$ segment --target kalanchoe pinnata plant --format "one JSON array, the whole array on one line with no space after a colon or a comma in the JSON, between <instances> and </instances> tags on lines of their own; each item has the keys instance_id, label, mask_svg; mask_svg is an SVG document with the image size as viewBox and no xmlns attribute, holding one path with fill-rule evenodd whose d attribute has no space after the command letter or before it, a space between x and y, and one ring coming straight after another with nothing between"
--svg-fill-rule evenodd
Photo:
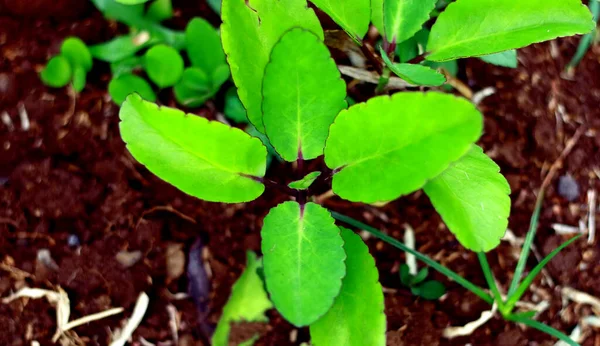
<instances>
[{"instance_id":1,"label":"kalanchoe pinnata plant","mask_svg":"<svg viewBox=\"0 0 600 346\"><path fill-rule=\"evenodd\" d=\"M347 107L345 84L323 41L325 35L315 14L303 0L223 0L221 39L240 99L250 121L284 161L297 163L298 174L276 183L267 177L267 149L262 141L227 125L173 109L156 106L136 95L129 96L121 108L121 134L131 154L155 174L188 194L212 202L240 203L256 199L272 185L290 194L291 200L273 207L265 218L262 230L262 271L271 303L289 322L299 327L309 326L313 345L385 345L385 321L382 291L374 261L360 237L353 232L336 225L335 219L364 229L397 247L412 253L423 262L450 277L491 304L495 298L460 276L381 232L329 210L310 200L310 185L317 177L331 183L333 193L346 200L371 204L387 203L423 188L449 228L465 248L483 253L497 246L506 229L510 208L509 187L498 166L475 144L483 132L483 116L469 100L438 92L401 92L390 96L384 95ZM589 32L594 27L589 11L577 0L457 0L440 13L428 36L424 53L407 67L393 63L393 46L419 32L434 10L435 1L314 0L314 4L330 16L360 45L371 19L385 36L383 51L388 69L417 84L426 79L429 85L440 85L443 79L420 61L441 62L454 59L498 53L558 37ZM304 161L323 156L327 171L306 173ZM536 324L505 309L505 317L539 328ZM262 316L267 304L262 304L255 314ZM553 330L554 335L568 341L565 335Z\"/></svg>"}]
</instances>

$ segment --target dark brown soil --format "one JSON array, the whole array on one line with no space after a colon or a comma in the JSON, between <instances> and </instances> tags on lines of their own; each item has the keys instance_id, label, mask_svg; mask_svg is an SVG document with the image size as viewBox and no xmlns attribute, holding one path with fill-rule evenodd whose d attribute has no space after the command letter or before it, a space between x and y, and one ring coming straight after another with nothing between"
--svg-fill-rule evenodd
<instances>
[{"instance_id":1,"label":"dark brown soil","mask_svg":"<svg viewBox=\"0 0 600 346\"><path fill-rule=\"evenodd\" d=\"M0 298L23 286L52 289L60 286L70 295L72 319L114 307L124 307L128 317L140 292L150 295L150 308L135 335L155 343L172 340L167 306L173 305L179 314L179 345L204 345L229 295L231 285L243 270L246 250L260 251L260 223L270 208L288 197L271 190L254 202L238 205L206 203L185 195L151 174L128 155L118 133L118 109L107 97L108 67L97 62L84 91L75 98L64 89L44 88L37 74L67 35L77 35L90 44L107 40L124 29L106 21L93 7L75 5L81 2L66 0L55 2L69 11L44 11L44 0L23 7L21 1L4 0L0 2L0 112L7 111L13 125L0 125ZM480 104L486 120L481 146L499 163L512 188L513 207L509 227L518 236L524 236L542 178L578 128L585 126L585 133L558 173L571 174L579 184L580 196L570 203L556 193L556 179L547 192L535 245L543 256L567 239L551 230L551 223L577 225L586 214L588 189L600 190L596 171L600 166L600 47L596 46L586 56L570 80L563 75L563 68L574 52L578 39L561 39L552 44L540 44L520 51L520 68L513 70L495 67L474 59L461 62L461 78L474 92L493 85L498 91ZM387 289L388 343L392 345L553 345L552 337L495 318L468 337L450 340L441 337L444 327L469 323L490 307L437 273L432 276L447 283L448 294L437 302L422 301L400 285L398 269L405 255L375 238L367 240L380 270L381 282ZM477 284L485 285L475 254L465 251L449 233L423 193L416 193L379 209L331 198L323 202L325 206L368 222L401 240L406 223L414 227L419 249ZM538 280L535 293L524 298L532 302L547 299L551 306L538 319L568 334L588 310L570 304L563 310L560 286L569 286L600 297L600 254L597 241L589 246L583 238L561 253L547 269L554 285ZM0 306L0 345L29 345L33 339L47 346L56 329L54 308L42 300L21 300ZM201 254L210 271L210 293L208 302L174 298L176 292L187 292L188 278L182 270L193 244L199 239L205 248L194 248L193 255ZM296 330L275 312L269 312L270 323L258 345L290 345L308 341L307 330ZM124 316L118 315L75 328L79 340L88 345L106 345L112 332L121 326ZM515 249L506 242L487 255L498 279L506 289L516 263ZM181 29L191 16L204 16L216 24L219 18L202 2L175 2L177 16L169 24ZM275 163L268 174L278 180L293 168ZM119 260L125 253L141 253L141 259L125 267ZM37 259L40 248L49 250L56 267ZM24 130L18 112L25 109L31 126ZM600 334L591 332L584 345L598 345ZM195 111L212 119L214 106ZM353 89L350 93L367 98L363 90ZM248 326L236 326L236 330L247 333ZM81 246L68 245L77 237ZM171 105L169 94L162 102Z\"/></svg>"}]
</instances>

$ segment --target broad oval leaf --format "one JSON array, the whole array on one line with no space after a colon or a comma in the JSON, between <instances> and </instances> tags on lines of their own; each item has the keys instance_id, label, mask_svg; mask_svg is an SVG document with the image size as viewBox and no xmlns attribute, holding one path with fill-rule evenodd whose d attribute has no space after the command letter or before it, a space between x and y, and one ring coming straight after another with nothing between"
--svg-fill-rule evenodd
<instances>
[{"instance_id":1,"label":"broad oval leaf","mask_svg":"<svg viewBox=\"0 0 600 346\"><path fill-rule=\"evenodd\" d=\"M212 84L209 78L203 70L195 67L191 67L186 69L183 73L182 77L178 83L173 88L175 97L178 103L187 107L198 107L205 103L209 98L213 97L217 90L213 89Z\"/></svg>"},{"instance_id":2,"label":"broad oval leaf","mask_svg":"<svg viewBox=\"0 0 600 346\"><path fill-rule=\"evenodd\" d=\"M518 65L517 52L515 49L506 51L478 57L485 62L499 66L511 68L516 68Z\"/></svg>"},{"instance_id":3,"label":"broad oval leaf","mask_svg":"<svg viewBox=\"0 0 600 346\"><path fill-rule=\"evenodd\" d=\"M370 20L370 0L309 0L328 15L357 42L361 43L363 38L368 31Z\"/></svg>"},{"instance_id":4,"label":"broad oval leaf","mask_svg":"<svg viewBox=\"0 0 600 346\"><path fill-rule=\"evenodd\" d=\"M156 99L156 95L148 82L144 79L136 75L127 73L119 75L118 77L112 79L108 86L108 90L111 97L116 104L121 105L130 94L135 93L139 94L145 100L154 102Z\"/></svg>"},{"instance_id":5,"label":"broad oval leaf","mask_svg":"<svg viewBox=\"0 0 600 346\"><path fill-rule=\"evenodd\" d=\"M435 61L442 61L465 57L485 55L522 47L538 42L549 40L560 37L590 32L595 26L590 11L578 0L529 0L525 1L505 0L458 0L447 7L438 18L432 29L426 51L432 53L426 58Z\"/></svg>"},{"instance_id":6,"label":"broad oval leaf","mask_svg":"<svg viewBox=\"0 0 600 346\"><path fill-rule=\"evenodd\" d=\"M334 61L324 43L314 33L301 29L293 29L282 37L281 41L274 46L270 63L266 67L263 85L263 120L267 136L281 157L287 161L295 161L300 157L304 159L313 159L322 155L329 128L338 113L347 106L346 99L346 86Z\"/></svg>"},{"instance_id":7,"label":"broad oval leaf","mask_svg":"<svg viewBox=\"0 0 600 346\"><path fill-rule=\"evenodd\" d=\"M81 66L87 73L91 70L93 62L91 54L88 48L84 42L77 37L69 37L62 43L61 48L61 55L65 57L70 63L73 68L76 66Z\"/></svg>"},{"instance_id":8,"label":"broad oval leaf","mask_svg":"<svg viewBox=\"0 0 600 346\"><path fill-rule=\"evenodd\" d=\"M173 9L171 0L155 0L148 8L146 15L147 18L153 21L160 22L164 20L169 19L173 17Z\"/></svg>"},{"instance_id":9,"label":"broad oval leaf","mask_svg":"<svg viewBox=\"0 0 600 346\"><path fill-rule=\"evenodd\" d=\"M213 346L229 346L229 334L231 327L231 323L238 322L267 322L268 318L265 316L265 312L273 307L264 288L264 282L256 271L262 267L262 261L258 259L254 252L248 250L246 268L242 274L232 287L231 294L224 308L211 341Z\"/></svg>"},{"instance_id":10,"label":"broad oval leaf","mask_svg":"<svg viewBox=\"0 0 600 346\"><path fill-rule=\"evenodd\" d=\"M216 121L212 121L171 108L161 107L143 100L137 94L129 96L121 108L120 113L121 122L120 127L121 135L133 157L159 177L188 194L209 201L234 203L250 201L260 196L264 190L264 185L257 181L257 177L263 177L266 169L266 149L258 139L252 137L240 130Z\"/></svg>"},{"instance_id":11,"label":"broad oval leaf","mask_svg":"<svg viewBox=\"0 0 600 346\"><path fill-rule=\"evenodd\" d=\"M340 232L328 210L315 203L308 203L302 206L296 202L289 201L283 203L272 209L265 218L261 233L264 271L267 289L276 308L288 321L299 327L311 324L325 314L331 307L340 290L345 271L343 242Z\"/></svg>"},{"instance_id":12,"label":"broad oval leaf","mask_svg":"<svg viewBox=\"0 0 600 346\"><path fill-rule=\"evenodd\" d=\"M245 0L223 0L222 7L222 16L221 37L224 49L230 66L233 79L238 89L238 94L247 111L248 119L260 132L265 132L262 117L262 87L264 72L274 45L278 42L283 34L294 27L304 28L314 33L323 41L324 35L321 26L313 10L308 8L305 0L251 0L247 6Z\"/></svg>"},{"instance_id":13,"label":"broad oval leaf","mask_svg":"<svg viewBox=\"0 0 600 346\"><path fill-rule=\"evenodd\" d=\"M193 66L200 68L209 76L221 65L225 63L225 54L221 45L220 38L215 28L205 20L201 18L194 18L187 26L185 31L188 56Z\"/></svg>"},{"instance_id":14,"label":"broad oval leaf","mask_svg":"<svg viewBox=\"0 0 600 346\"><path fill-rule=\"evenodd\" d=\"M325 161L328 167L336 171L333 180L333 191L344 199L368 203L387 202L420 189L427 181L438 175L448 167L450 163L467 153L471 145L480 137L482 130L482 116L472 104L464 99L436 92L401 92L390 97L382 96L373 98L365 103L357 104L340 113L331 127L325 150Z\"/></svg>"},{"instance_id":15,"label":"broad oval leaf","mask_svg":"<svg viewBox=\"0 0 600 346\"><path fill-rule=\"evenodd\" d=\"M64 56L59 55L50 59L48 63L45 67L40 74L41 79L45 85L56 88L60 88L65 86L71 81L72 77L72 70L71 66L69 62Z\"/></svg>"},{"instance_id":16,"label":"broad oval leaf","mask_svg":"<svg viewBox=\"0 0 600 346\"><path fill-rule=\"evenodd\" d=\"M144 56L145 69L150 79L161 88L172 86L176 84L182 76L184 68L184 61L180 54L173 48L164 44L160 44L149 49Z\"/></svg>"},{"instance_id":17,"label":"broad oval leaf","mask_svg":"<svg viewBox=\"0 0 600 346\"><path fill-rule=\"evenodd\" d=\"M393 73L407 82L414 85L431 86L438 86L444 84L446 80L445 76L437 71L427 66L405 63L393 63L381 47L380 52L382 57L386 65Z\"/></svg>"},{"instance_id":18,"label":"broad oval leaf","mask_svg":"<svg viewBox=\"0 0 600 346\"><path fill-rule=\"evenodd\" d=\"M414 34L420 30L422 26L429 18L431 12L435 7L437 0L383 0L383 17L385 32L385 36L389 42L399 43L411 38Z\"/></svg>"},{"instance_id":19,"label":"broad oval leaf","mask_svg":"<svg viewBox=\"0 0 600 346\"><path fill-rule=\"evenodd\" d=\"M371 0L371 21L375 27L379 32L382 36L385 35L384 26L384 13L383 15L384 7L383 9L384 4L384 0Z\"/></svg>"},{"instance_id":20,"label":"broad oval leaf","mask_svg":"<svg viewBox=\"0 0 600 346\"><path fill-rule=\"evenodd\" d=\"M384 298L375 262L367 247L360 237L350 230L340 227L342 237L345 243L344 248L347 255L346 264L346 275L342 281L342 288L332 307L326 315L310 326L311 343L315 346L343 345L348 346L384 346L386 342L386 317L384 313Z\"/></svg>"},{"instance_id":21,"label":"broad oval leaf","mask_svg":"<svg viewBox=\"0 0 600 346\"><path fill-rule=\"evenodd\" d=\"M456 236L460 243L467 248L476 252L489 251L498 245L507 228L511 202L509 197L510 187L503 175L499 173L499 168L483 151L479 146L473 145L470 151L459 160L455 162L441 174L426 184L424 190L448 227Z\"/></svg>"}]
</instances>

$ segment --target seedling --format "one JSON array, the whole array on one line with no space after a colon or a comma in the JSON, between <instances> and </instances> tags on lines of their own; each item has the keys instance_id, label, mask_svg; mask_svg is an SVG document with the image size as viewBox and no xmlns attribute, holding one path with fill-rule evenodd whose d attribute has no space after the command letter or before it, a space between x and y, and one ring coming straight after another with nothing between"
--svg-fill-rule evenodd
<instances>
[{"instance_id":1,"label":"seedling","mask_svg":"<svg viewBox=\"0 0 600 346\"><path fill-rule=\"evenodd\" d=\"M323 30L314 12L304 0L252 1L249 7L244 0L223 0L221 41L249 121L263 137L262 141L238 129L171 108L159 107L131 94L120 108L121 134L131 154L156 175L190 195L212 202L238 203L251 201L261 196L267 188L276 188L290 195L290 200L273 207L264 219L261 234L264 278L269 298L280 314L297 327L309 326L313 345L384 345L386 328L383 294L374 260L360 236L335 224L335 219L369 232L404 251L467 288L490 304L495 300L488 293L438 263L381 232L311 201L311 184L315 178L331 184L334 194L349 201L379 205L422 189L463 247L482 253L497 246L506 229L510 209L509 186L498 167L475 143L483 133L483 115L467 100L437 92L408 92L379 96L348 108L345 84L324 42ZM507 51L552 38L589 32L594 27L589 11L577 0L532 0L515 5L513 0L459 0L449 5L437 18L419 60L440 62ZM312 1L335 20L359 45L368 28L372 13L390 17L391 6L377 7L377 1L361 0ZM393 28L386 30L387 54L399 37L410 38L429 18L431 8L419 8L426 2L412 1L401 6L414 6L393 11ZM267 178L267 141L284 161L297 163L294 177ZM307 173L305 161L322 156L328 169ZM566 335L528 319L523 322L570 342Z\"/></svg>"},{"instance_id":2,"label":"seedling","mask_svg":"<svg viewBox=\"0 0 600 346\"><path fill-rule=\"evenodd\" d=\"M445 294L446 290L444 285L440 282L436 280L429 280L425 281L429 273L428 267L421 268L416 275L410 274L410 270L408 264L402 264L400 268L400 279L403 285L411 289L411 292L416 295L428 300L436 300Z\"/></svg>"},{"instance_id":3,"label":"seedling","mask_svg":"<svg viewBox=\"0 0 600 346\"><path fill-rule=\"evenodd\" d=\"M114 102L120 105L130 93L137 93L149 101L155 101L157 91L172 86L176 101L185 107L198 107L214 96L230 75L217 31L204 19L196 18L190 21L184 33L163 27L160 22L173 16L171 0L154 0L146 8L143 0L93 0L96 7L108 17L130 25L131 33L88 48L79 38L68 38L61 49L61 54L51 59L41 75L42 81L47 85L53 87L62 87L72 81L74 89L79 92L85 85L86 74L92 68L92 58L110 63L113 76L107 88ZM186 67L180 51L187 51L192 66ZM151 83L136 73L143 70Z\"/></svg>"}]
</instances>

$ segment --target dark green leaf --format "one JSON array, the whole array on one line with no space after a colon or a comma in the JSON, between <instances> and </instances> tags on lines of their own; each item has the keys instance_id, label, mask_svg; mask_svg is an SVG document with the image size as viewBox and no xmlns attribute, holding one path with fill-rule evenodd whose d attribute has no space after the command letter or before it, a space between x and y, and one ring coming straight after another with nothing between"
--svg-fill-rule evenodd
<instances>
[{"instance_id":1,"label":"dark green leaf","mask_svg":"<svg viewBox=\"0 0 600 346\"><path fill-rule=\"evenodd\" d=\"M446 293L446 289L444 285L438 281L433 280L429 281L425 281L422 285L418 286L418 295L423 298L429 300L437 300Z\"/></svg>"},{"instance_id":2,"label":"dark green leaf","mask_svg":"<svg viewBox=\"0 0 600 346\"><path fill-rule=\"evenodd\" d=\"M410 286L411 282L412 276L410 273L410 269L408 265L404 263L400 266L399 275L400 273L400 279L403 285L408 286Z\"/></svg>"},{"instance_id":3,"label":"dark green leaf","mask_svg":"<svg viewBox=\"0 0 600 346\"><path fill-rule=\"evenodd\" d=\"M410 286L416 285L424 281L428 275L429 273L428 271L428 267L424 267L410 280Z\"/></svg>"},{"instance_id":4,"label":"dark green leaf","mask_svg":"<svg viewBox=\"0 0 600 346\"><path fill-rule=\"evenodd\" d=\"M205 20L201 18L194 18L186 28L186 44L189 58L194 66L202 69L209 76L221 65L226 63L225 57L219 36L215 28Z\"/></svg>"},{"instance_id":5,"label":"dark green leaf","mask_svg":"<svg viewBox=\"0 0 600 346\"><path fill-rule=\"evenodd\" d=\"M187 107L198 107L205 103L209 99L214 96L217 90L213 90L211 82L203 70L195 67L191 67L186 69L183 73L181 80L175 85L174 90L175 97L178 103Z\"/></svg>"},{"instance_id":6,"label":"dark green leaf","mask_svg":"<svg viewBox=\"0 0 600 346\"><path fill-rule=\"evenodd\" d=\"M225 102L224 111L225 117L237 123L248 123L248 120L246 116L246 110L240 100L237 94L237 89L234 87L230 87L226 93L225 98Z\"/></svg>"},{"instance_id":7,"label":"dark green leaf","mask_svg":"<svg viewBox=\"0 0 600 346\"><path fill-rule=\"evenodd\" d=\"M115 78L122 74L129 73L134 71L143 69L143 58L138 56L132 56L116 62L110 64L111 71L113 75L113 78Z\"/></svg>"}]
</instances>

